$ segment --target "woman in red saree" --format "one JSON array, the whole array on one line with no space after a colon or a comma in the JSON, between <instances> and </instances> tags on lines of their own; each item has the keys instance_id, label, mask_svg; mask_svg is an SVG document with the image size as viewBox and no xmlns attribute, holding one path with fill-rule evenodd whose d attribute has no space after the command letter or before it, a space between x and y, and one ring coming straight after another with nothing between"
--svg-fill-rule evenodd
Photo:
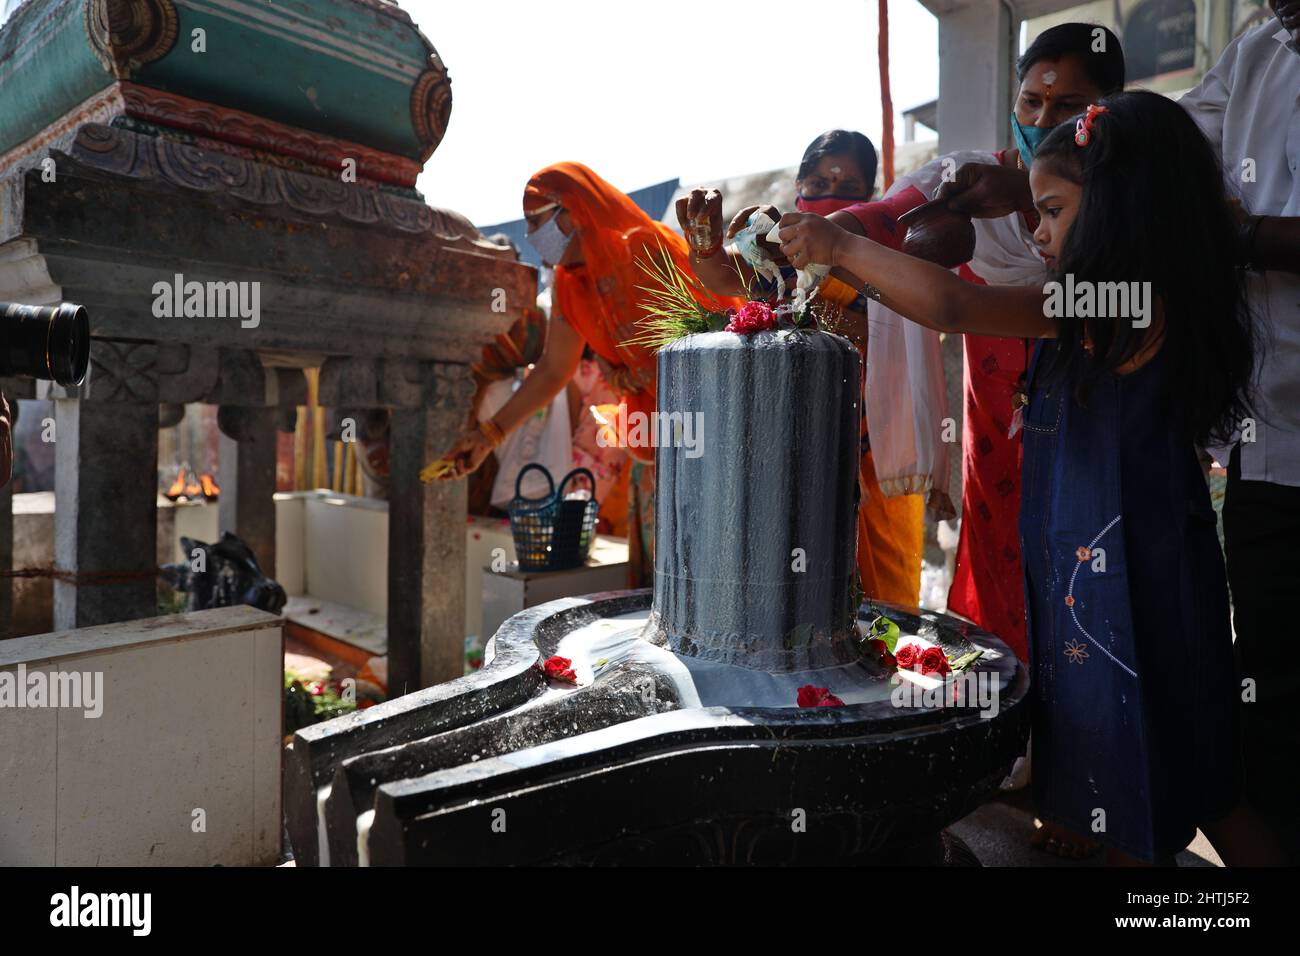
<instances>
[{"instance_id":1,"label":"woman in red saree","mask_svg":"<svg viewBox=\"0 0 1300 956\"><path fill-rule=\"evenodd\" d=\"M655 354L651 348L631 342L645 331L637 325L646 317L642 287L648 280L637 263L667 253L683 271L690 271L685 240L663 224L654 221L630 199L581 163L565 162L545 168L529 179L523 203L531 240L546 263L555 268L552 315L543 356L515 394L491 419L477 422L463 433L450 453L461 476L477 468L500 439L545 405L571 380L587 345L592 349L608 384L620 395L620 415L651 414L656 406ZM654 447L646 444L627 448L633 457L628 492L628 527L631 585L648 586L653 580ZM612 428L608 433L635 434L637 429Z\"/></svg>"}]
</instances>

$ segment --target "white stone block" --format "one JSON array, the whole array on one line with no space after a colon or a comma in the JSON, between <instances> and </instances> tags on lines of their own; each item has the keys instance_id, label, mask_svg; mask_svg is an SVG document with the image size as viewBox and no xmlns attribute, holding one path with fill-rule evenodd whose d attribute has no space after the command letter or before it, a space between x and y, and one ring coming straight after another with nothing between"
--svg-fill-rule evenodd
<instances>
[{"instance_id":1,"label":"white stone block","mask_svg":"<svg viewBox=\"0 0 1300 956\"><path fill-rule=\"evenodd\" d=\"M83 708L0 706L0 843L0 865L272 865L279 857L281 830L282 667L283 647L280 618L241 606L0 641L0 685L34 673L102 676L102 714L91 718Z\"/></svg>"}]
</instances>

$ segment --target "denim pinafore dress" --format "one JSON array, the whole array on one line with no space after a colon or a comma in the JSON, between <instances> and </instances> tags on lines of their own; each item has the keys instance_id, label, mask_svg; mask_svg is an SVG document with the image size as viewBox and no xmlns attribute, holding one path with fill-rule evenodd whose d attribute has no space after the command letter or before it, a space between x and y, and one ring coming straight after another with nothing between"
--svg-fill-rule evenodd
<instances>
[{"instance_id":1,"label":"denim pinafore dress","mask_svg":"<svg viewBox=\"0 0 1300 956\"><path fill-rule=\"evenodd\" d=\"M1162 403L1163 352L1131 375L1103 377L1081 406L1068 382L1050 372L1058 345L1043 339L1031 364L1024 428L1020 527L1033 687L1033 786L1039 815L1152 863L1172 855L1192 841L1197 825L1224 815L1236 805L1241 785L1236 719L1237 687L1234 676L1226 578L1207 487L1193 445L1178 438Z\"/></svg>"}]
</instances>

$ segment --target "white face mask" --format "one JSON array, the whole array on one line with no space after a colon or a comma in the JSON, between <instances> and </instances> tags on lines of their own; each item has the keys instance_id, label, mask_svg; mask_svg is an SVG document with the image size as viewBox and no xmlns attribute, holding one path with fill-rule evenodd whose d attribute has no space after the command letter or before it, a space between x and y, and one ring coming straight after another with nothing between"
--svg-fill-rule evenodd
<instances>
[{"instance_id":1,"label":"white face mask","mask_svg":"<svg viewBox=\"0 0 1300 956\"><path fill-rule=\"evenodd\" d=\"M558 214L556 212L546 223L527 235L528 240L548 266L554 266L562 260L572 239L572 235L566 235L557 224Z\"/></svg>"}]
</instances>

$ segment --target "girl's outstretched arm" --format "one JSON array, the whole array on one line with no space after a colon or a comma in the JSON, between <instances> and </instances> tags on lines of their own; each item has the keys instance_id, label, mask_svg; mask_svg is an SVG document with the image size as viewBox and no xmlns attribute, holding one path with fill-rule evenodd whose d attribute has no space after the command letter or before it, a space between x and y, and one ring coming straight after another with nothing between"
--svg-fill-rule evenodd
<instances>
[{"instance_id":1,"label":"girl's outstretched arm","mask_svg":"<svg viewBox=\"0 0 1300 956\"><path fill-rule=\"evenodd\" d=\"M1041 287L1004 287L982 286L966 282L938 265L898 252L848 231L821 217L790 212L779 221L783 252L797 269L815 262L842 269L878 290L883 305L924 326L942 332L967 332L984 335L1018 337L1055 337L1057 323L1044 312L1045 293Z\"/></svg>"},{"instance_id":2,"label":"girl's outstretched arm","mask_svg":"<svg viewBox=\"0 0 1300 956\"><path fill-rule=\"evenodd\" d=\"M1300 217L1284 217L1264 216L1256 217L1257 221L1249 232L1251 247L1247 252L1250 263L1260 269L1284 271L1300 274Z\"/></svg>"}]
</instances>

